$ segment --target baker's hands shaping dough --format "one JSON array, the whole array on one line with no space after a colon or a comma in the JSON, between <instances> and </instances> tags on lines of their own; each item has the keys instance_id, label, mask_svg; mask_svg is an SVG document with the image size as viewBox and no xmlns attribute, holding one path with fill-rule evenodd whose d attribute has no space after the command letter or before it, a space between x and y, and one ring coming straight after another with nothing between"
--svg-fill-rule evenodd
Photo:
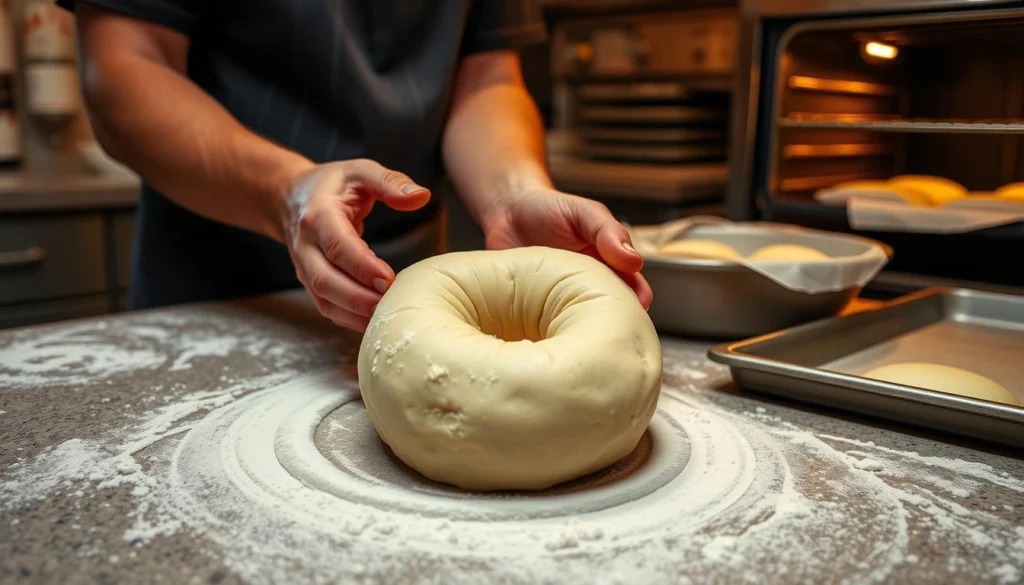
<instances>
[{"instance_id":1,"label":"baker's hands shaping dough","mask_svg":"<svg viewBox=\"0 0 1024 585\"><path fill-rule=\"evenodd\" d=\"M362 238L364 220L377 200L396 210L409 211L421 208L429 201L430 192L399 172L390 170L371 160L358 159L319 165L302 174L292 183L283 214L285 241L300 281L311 295L320 313L341 327L364 331L377 304L395 278L395 272L374 253Z\"/></svg>"},{"instance_id":2,"label":"baker's hands shaping dough","mask_svg":"<svg viewBox=\"0 0 1024 585\"><path fill-rule=\"evenodd\" d=\"M399 172L390 170L373 161L358 159L317 166L299 176L292 184L283 215L286 242L299 279L312 296L320 313L341 327L364 331L375 307L395 278L395 272L374 253L362 238L363 222L377 200L397 210L409 211L421 208L429 201L430 192ZM527 246L545 246L583 253L605 263L630 285L645 308L649 307L653 296L650 287L639 273L643 258L633 249L626 229L598 202L548 189L537 189L510 200L486 225L486 244L489 249L504 249Z\"/></svg>"},{"instance_id":3,"label":"baker's hands shaping dough","mask_svg":"<svg viewBox=\"0 0 1024 585\"><path fill-rule=\"evenodd\" d=\"M633 289L643 307L648 309L654 296L649 285L640 273L643 263L642 256L633 248L627 229L616 220L604 205L595 201L546 188L534 190L512 199L484 226L487 248L497 250L528 246L543 246L568 250L588 255L608 265Z\"/></svg>"}]
</instances>

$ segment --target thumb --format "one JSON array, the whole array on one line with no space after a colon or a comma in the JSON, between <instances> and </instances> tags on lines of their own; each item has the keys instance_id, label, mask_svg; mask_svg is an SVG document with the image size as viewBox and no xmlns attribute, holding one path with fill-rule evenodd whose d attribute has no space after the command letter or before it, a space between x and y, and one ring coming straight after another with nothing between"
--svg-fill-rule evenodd
<instances>
[{"instance_id":1,"label":"thumb","mask_svg":"<svg viewBox=\"0 0 1024 585\"><path fill-rule=\"evenodd\" d=\"M628 230L617 220L605 206L595 201L574 197L573 213L578 233L591 245L595 247L601 259L614 270L628 274L639 272L643 265L643 257L633 248Z\"/></svg>"},{"instance_id":2,"label":"thumb","mask_svg":"<svg viewBox=\"0 0 1024 585\"><path fill-rule=\"evenodd\" d=\"M362 190L368 195L382 202L389 207L401 211L410 211L418 209L426 205L430 198L431 194L429 190L417 184L413 180L403 173L389 169L372 160L358 160L351 161L347 172L350 178L358 182Z\"/></svg>"}]
</instances>

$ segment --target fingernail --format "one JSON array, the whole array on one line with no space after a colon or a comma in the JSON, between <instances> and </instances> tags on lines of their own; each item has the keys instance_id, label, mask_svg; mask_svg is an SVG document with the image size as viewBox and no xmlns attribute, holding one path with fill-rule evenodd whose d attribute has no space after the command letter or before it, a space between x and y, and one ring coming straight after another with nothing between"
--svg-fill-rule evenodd
<instances>
[{"instance_id":1,"label":"fingernail","mask_svg":"<svg viewBox=\"0 0 1024 585\"><path fill-rule=\"evenodd\" d=\"M390 286L390 283L386 280L382 278L374 278L372 282L375 289L381 294L386 293Z\"/></svg>"},{"instance_id":2,"label":"fingernail","mask_svg":"<svg viewBox=\"0 0 1024 585\"><path fill-rule=\"evenodd\" d=\"M426 190L420 186L413 183L407 183L400 188L401 192L405 194L411 194L419 191Z\"/></svg>"},{"instance_id":3,"label":"fingernail","mask_svg":"<svg viewBox=\"0 0 1024 585\"><path fill-rule=\"evenodd\" d=\"M632 245L630 241L624 241L623 240L622 245L627 251L632 253L636 255L640 255L639 254Z\"/></svg>"}]
</instances>

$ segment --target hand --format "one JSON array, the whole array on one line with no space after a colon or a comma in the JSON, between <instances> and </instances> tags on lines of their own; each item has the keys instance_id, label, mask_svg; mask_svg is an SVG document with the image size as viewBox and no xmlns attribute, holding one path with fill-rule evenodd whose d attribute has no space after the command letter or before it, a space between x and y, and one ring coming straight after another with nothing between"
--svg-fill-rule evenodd
<instances>
[{"instance_id":1,"label":"hand","mask_svg":"<svg viewBox=\"0 0 1024 585\"><path fill-rule=\"evenodd\" d=\"M371 160L351 160L320 165L298 176L291 184L283 217L285 240L299 280L312 296L319 311L337 325L359 331L365 330L374 308L395 278L395 273L384 261L377 257L362 238L364 220L377 199L395 210L409 211L421 208L429 201L430 191L416 184L404 174L389 170Z\"/></svg>"},{"instance_id":2,"label":"hand","mask_svg":"<svg viewBox=\"0 0 1024 585\"><path fill-rule=\"evenodd\" d=\"M615 219L604 205L595 201L549 189L537 189L513 200L485 224L486 245L488 249L502 249L535 245L566 249L586 254L607 264L633 289L643 307L648 309L654 296L649 285L639 272L643 265L643 258L632 246L629 235L624 226Z\"/></svg>"}]
</instances>

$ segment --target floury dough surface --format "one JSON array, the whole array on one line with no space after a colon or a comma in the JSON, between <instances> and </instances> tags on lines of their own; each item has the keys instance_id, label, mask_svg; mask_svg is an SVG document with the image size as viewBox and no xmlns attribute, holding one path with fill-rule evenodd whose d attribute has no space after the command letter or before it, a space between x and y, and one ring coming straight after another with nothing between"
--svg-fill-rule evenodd
<instances>
[{"instance_id":1,"label":"floury dough surface","mask_svg":"<svg viewBox=\"0 0 1024 585\"><path fill-rule=\"evenodd\" d=\"M925 582L1018 584L1024 579L1024 463L1010 453L938 441L928 436L728 390L728 373L704 359L705 344L664 339L665 385L645 446L614 477L599 477L540 496L471 496L415 478L375 443L359 440L370 429L354 393L356 339L317 319L313 307L293 296L253 301L179 308L0 334L0 583L277 583L281 582L442 583L661 583Z\"/></svg>"},{"instance_id":2,"label":"floury dough surface","mask_svg":"<svg viewBox=\"0 0 1024 585\"><path fill-rule=\"evenodd\" d=\"M654 326L631 289L609 267L585 255L541 246L497 251L458 252L429 258L403 270L377 307L361 345L358 367L361 396L380 436L402 460L426 476L470 490L543 489L607 467L631 453L646 430L657 405L662 368L660 346Z\"/></svg>"}]
</instances>

